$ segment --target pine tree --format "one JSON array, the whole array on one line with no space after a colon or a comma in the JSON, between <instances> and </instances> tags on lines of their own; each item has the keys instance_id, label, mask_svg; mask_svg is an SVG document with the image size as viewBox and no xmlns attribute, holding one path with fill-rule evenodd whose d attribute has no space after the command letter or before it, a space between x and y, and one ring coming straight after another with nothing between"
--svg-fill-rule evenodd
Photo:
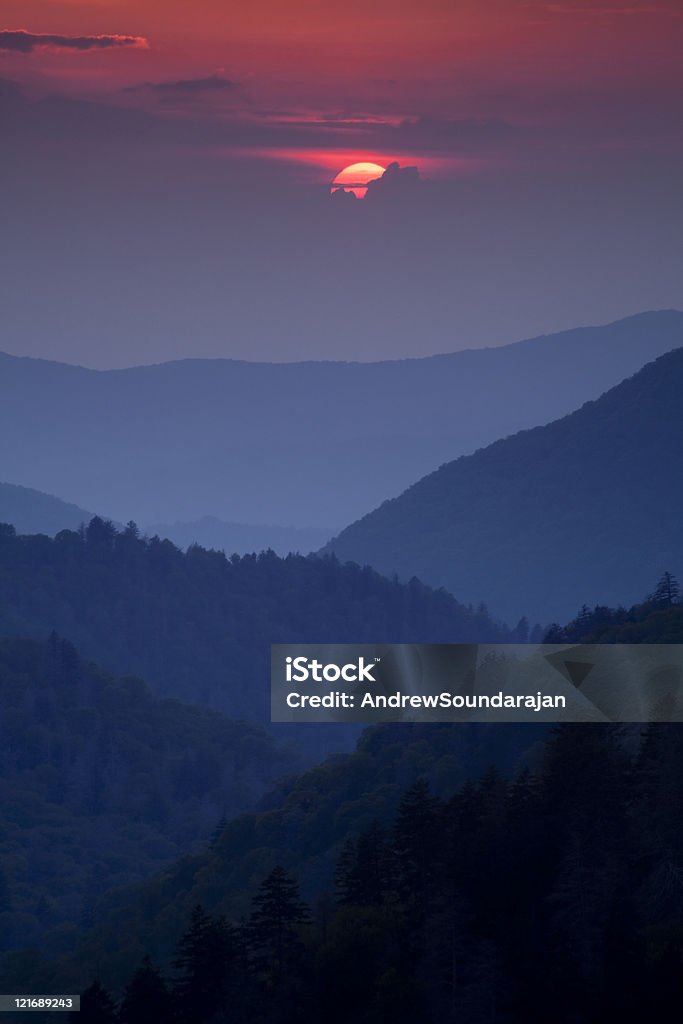
<instances>
[{"instance_id":1,"label":"pine tree","mask_svg":"<svg viewBox=\"0 0 683 1024\"><path fill-rule=\"evenodd\" d=\"M69 1020L74 1024L117 1024L117 1017L115 1004L109 993L103 987L99 981L95 980L81 995L79 1011L72 1011L69 1015Z\"/></svg>"},{"instance_id":2,"label":"pine tree","mask_svg":"<svg viewBox=\"0 0 683 1024\"><path fill-rule=\"evenodd\" d=\"M253 900L249 926L252 948L257 966L277 982L290 962L296 959L301 947L298 933L301 925L309 919L309 911L301 899L297 882L286 873L279 865L267 876Z\"/></svg>"},{"instance_id":3,"label":"pine tree","mask_svg":"<svg viewBox=\"0 0 683 1024\"><path fill-rule=\"evenodd\" d=\"M153 1021L169 1021L172 1015L173 1003L167 985L160 972L147 955L125 989L119 1012L119 1024L149 1024Z\"/></svg>"},{"instance_id":4,"label":"pine tree","mask_svg":"<svg viewBox=\"0 0 683 1024\"><path fill-rule=\"evenodd\" d=\"M379 823L375 823L362 833L356 842L350 839L346 841L342 849L337 867L336 882L340 903L365 906L379 906L384 902L390 883L390 856L385 831Z\"/></svg>"},{"instance_id":5,"label":"pine tree","mask_svg":"<svg viewBox=\"0 0 683 1024\"><path fill-rule=\"evenodd\" d=\"M192 1024L200 1020L205 1024L213 1019L227 998L231 963L233 956L232 931L225 920L212 918L199 904L193 911L189 928L178 944L174 967L177 973L173 991L181 1020Z\"/></svg>"},{"instance_id":6,"label":"pine tree","mask_svg":"<svg viewBox=\"0 0 683 1024\"><path fill-rule=\"evenodd\" d=\"M573 632L581 636L587 635L591 629L593 621L593 613L587 604L583 604L573 625Z\"/></svg>"},{"instance_id":7,"label":"pine tree","mask_svg":"<svg viewBox=\"0 0 683 1024\"><path fill-rule=\"evenodd\" d=\"M680 586L677 580L672 574L667 571L663 574L658 583L652 598L653 603L660 607L671 607L679 603L680 595Z\"/></svg>"},{"instance_id":8,"label":"pine tree","mask_svg":"<svg viewBox=\"0 0 683 1024\"><path fill-rule=\"evenodd\" d=\"M355 903L354 879L357 857L356 840L349 835L344 841L337 861L335 873L335 887L339 904L351 904Z\"/></svg>"},{"instance_id":9,"label":"pine tree","mask_svg":"<svg viewBox=\"0 0 683 1024\"><path fill-rule=\"evenodd\" d=\"M394 828L393 844L396 866L398 890L402 896L424 910L429 903L431 885L434 868L434 856L437 832L437 801L430 795L428 782L422 777L406 792L399 806Z\"/></svg>"}]
</instances>

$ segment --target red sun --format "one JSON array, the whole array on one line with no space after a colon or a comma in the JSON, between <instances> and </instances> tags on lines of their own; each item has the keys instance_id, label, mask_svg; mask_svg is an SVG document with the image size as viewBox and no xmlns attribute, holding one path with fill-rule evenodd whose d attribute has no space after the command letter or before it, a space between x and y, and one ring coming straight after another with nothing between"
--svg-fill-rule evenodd
<instances>
[{"instance_id":1,"label":"red sun","mask_svg":"<svg viewBox=\"0 0 683 1024\"><path fill-rule=\"evenodd\" d=\"M367 194L367 183L382 176L385 170L384 166L371 162L362 161L347 165L335 178L331 187L331 191L342 189L347 192L352 192L359 200Z\"/></svg>"}]
</instances>

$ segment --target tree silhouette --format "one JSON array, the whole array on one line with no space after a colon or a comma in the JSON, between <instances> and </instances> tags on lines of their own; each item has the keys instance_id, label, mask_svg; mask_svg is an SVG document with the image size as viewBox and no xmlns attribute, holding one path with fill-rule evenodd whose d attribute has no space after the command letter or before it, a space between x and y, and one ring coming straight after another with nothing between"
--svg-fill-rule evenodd
<instances>
[{"instance_id":1,"label":"tree silhouette","mask_svg":"<svg viewBox=\"0 0 683 1024\"><path fill-rule=\"evenodd\" d=\"M384 902L391 882L391 858L385 830L379 823L375 823L360 834L357 840L347 839L343 847L338 861L335 879L340 903L353 905L378 906Z\"/></svg>"},{"instance_id":2,"label":"tree silhouette","mask_svg":"<svg viewBox=\"0 0 683 1024\"><path fill-rule=\"evenodd\" d=\"M275 980L279 980L289 963L297 958L301 945L298 933L301 925L309 919L309 911L301 899L297 882L287 874L281 866L277 866L264 880L252 902L252 911L249 923L252 948L257 966Z\"/></svg>"},{"instance_id":3,"label":"tree silhouette","mask_svg":"<svg viewBox=\"0 0 683 1024\"><path fill-rule=\"evenodd\" d=\"M230 971L233 954L232 932L225 919L212 917L199 905L193 909L189 928L179 942L174 963L176 974L173 991L181 1021L191 1024L199 1020L206 1024L213 1020L225 1002L229 991Z\"/></svg>"},{"instance_id":4,"label":"tree silhouette","mask_svg":"<svg viewBox=\"0 0 683 1024\"><path fill-rule=\"evenodd\" d=\"M394 827L393 844L396 866L398 891L402 897L424 911L431 900L431 886L434 867L433 853L437 834L437 801L431 797L428 782L422 777L406 792L400 803Z\"/></svg>"},{"instance_id":5,"label":"tree silhouette","mask_svg":"<svg viewBox=\"0 0 683 1024\"><path fill-rule=\"evenodd\" d=\"M152 963L147 955L124 991L119 1011L119 1024L148 1024L153 1020L168 1021L172 1018L173 1001L165 981L160 972Z\"/></svg>"},{"instance_id":6,"label":"tree silhouette","mask_svg":"<svg viewBox=\"0 0 683 1024\"><path fill-rule=\"evenodd\" d=\"M670 607L678 603L680 599L680 586L677 580L669 571L663 573L659 581L652 597L653 602L660 607Z\"/></svg>"},{"instance_id":7,"label":"tree silhouette","mask_svg":"<svg viewBox=\"0 0 683 1024\"><path fill-rule=\"evenodd\" d=\"M117 1016L115 1004L111 996L97 979L81 994L80 1003L80 1011L72 1011L69 1015L69 1020L74 1024L117 1024Z\"/></svg>"},{"instance_id":8,"label":"tree silhouette","mask_svg":"<svg viewBox=\"0 0 683 1024\"><path fill-rule=\"evenodd\" d=\"M564 723L545 737L539 756L512 781L493 769L442 799L432 795L424 777L405 792L388 833L377 823L344 843L337 871L338 901L327 905L324 927L304 927L309 917L295 880L278 866L257 889L248 925L231 929L198 907L179 946L175 993L180 1009L178 1024L348 1024L349 1020L372 1024L494 1024L591 1024L617 1018L625 1024L644 1020L673 1021L683 992L682 958L683 942L683 733L675 723L650 725L644 733L596 723ZM124 994L119 1024L170 1021L163 981L148 961L136 974ZM96 988L90 995L87 1021L112 1021L111 999ZM361 821L368 810L366 791L359 798ZM381 873L387 855L392 869Z\"/></svg>"}]
</instances>

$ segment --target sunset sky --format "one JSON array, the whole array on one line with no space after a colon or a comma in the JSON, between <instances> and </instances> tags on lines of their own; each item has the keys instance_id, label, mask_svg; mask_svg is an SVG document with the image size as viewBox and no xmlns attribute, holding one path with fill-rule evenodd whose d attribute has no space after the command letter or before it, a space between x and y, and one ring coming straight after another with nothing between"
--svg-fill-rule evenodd
<instances>
[{"instance_id":1,"label":"sunset sky","mask_svg":"<svg viewBox=\"0 0 683 1024\"><path fill-rule=\"evenodd\" d=\"M681 304L680 184L683 144L683 12L679 0L541 3L536 0L349 0L341 5L309 0L254 0L246 5L204 0L5 0L0 6L0 120L3 142L3 207L19 237L8 243L11 329L0 348L106 365L191 353L283 358L402 355L491 343L659 305ZM386 191L383 211L345 212L319 206L337 172L356 160L418 167L420 184ZM432 277L423 268L414 278L414 303L421 307L426 336L379 341L380 290L411 277L408 266L387 266L398 243L414 261L418 245L435 254ZM296 344L269 321L256 330L242 306L230 331L230 296L217 294L216 260L229 277L241 255L239 298L261 287L302 327ZM116 276L144 339L135 344L115 340L110 323L99 348L91 327L98 303L111 302ZM166 348L158 321L151 340L150 319L165 285L206 325L191 344L169 327ZM336 282L367 315L367 338L359 337L363 318L351 318L348 338L325 329L324 302ZM146 291L119 252L126 218L155 267ZM81 230L97 210L101 280L84 260ZM169 245L181 245L181 224L169 239L169 208L183 210L185 241L195 254L192 268L168 256ZM28 309L17 298L35 286L43 288L42 310ZM78 298L90 326L85 334L69 312ZM216 221L232 219L231 243L218 236ZM464 299L446 303L442 288L447 278ZM595 280L596 238L600 239L603 280ZM278 263L284 249L290 263L288 288ZM557 258L555 277L547 276L548 246ZM72 290L81 273L91 282L81 295ZM355 270L346 254L361 249ZM590 271L581 256L583 230Z\"/></svg>"}]
</instances>

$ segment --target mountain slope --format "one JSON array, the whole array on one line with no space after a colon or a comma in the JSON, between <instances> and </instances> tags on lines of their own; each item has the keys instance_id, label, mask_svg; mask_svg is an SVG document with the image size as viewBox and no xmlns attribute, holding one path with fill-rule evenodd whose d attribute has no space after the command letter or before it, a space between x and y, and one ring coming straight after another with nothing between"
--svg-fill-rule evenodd
<instances>
[{"instance_id":1,"label":"mountain slope","mask_svg":"<svg viewBox=\"0 0 683 1024\"><path fill-rule=\"evenodd\" d=\"M683 856L680 823L683 795L680 769L683 747L681 731L656 725L627 739L613 730L573 723L552 732L532 775L523 772L510 784L494 771L455 790L447 768L440 800L422 777L406 790L390 811L387 790L370 794L384 813L378 822L363 814L363 800L352 802L351 815L327 828L327 843L341 833L345 840L320 857L309 836L320 841L327 826L323 807L330 788L344 793L358 765L320 773L318 779L303 779L289 809L291 834L300 853L288 872L264 857L261 871L239 894L253 896L247 927L236 933L239 953L219 959L222 991L212 986L216 1006L226 1010L229 1018L263 1024L274 1021L382 1024L505 1022L509 1024L544 1022L674 1020L669 1010L680 990L680 935L683 918L681 895L666 881ZM190 913L197 900L236 924L240 919L226 896L240 844L275 833L266 815L230 826L205 859L185 863L143 891L135 902L118 899L108 922L55 975L89 981L94 972L117 992L147 951L172 979L173 958L186 949L189 921L194 939L205 911ZM271 948L283 948L282 933L296 913L298 947L290 938L286 988L260 952L265 944L249 927L266 921ZM302 867L317 870L317 888L306 925L298 897ZM291 839L273 857L291 863ZM448 755L426 766L430 775L448 761ZM197 1021L195 1000L182 1024ZM200 972L180 976L186 986ZM154 1012L134 1020L159 1019ZM330 876L336 860L335 891Z\"/></svg>"},{"instance_id":2,"label":"mountain slope","mask_svg":"<svg viewBox=\"0 0 683 1024\"><path fill-rule=\"evenodd\" d=\"M0 356L0 435L18 439L0 450L0 478L59 495L124 522L131 518L141 523L184 521L212 515L229 522L256 523L272 521L317 527L348 522L454 456L467 453L521 429L545 423L595 397L660 354L683 343L683 312L665 311L631 317L608 326L582 328L497 348L461 351L437 357L370 364L340 363L259 364L224 360L191 360L103 373L39 360Z\"/></svg>"},{"instance_id":3,"label":"mountain slope","mask_svg":"<svg viewBox=\"0 0 683 1024\"><path fill-rule=\"evenodd\" d=\"M524 614L544 622L566 619L587 595L612 603L631 603L653 583L653 572L681 567L681 509L683 502L683 350L663 356L598 399L559 421L504 439L475 454L449 463L343 531L327 548L341 557L407 578L415 575L433 585L446 587L468 601L486 600L497 613L512 620Z\"/></svg>"},{"instance_id":4,"label":"mountain slope","mask_svg":"<svg viewBox=\"0 0 683 1024\"><path fill-rule=\"evenodd\" d=\"M255 525L223 522L209 515L191 522L157 523L144 527L145 534L168 539L183 549L194 543L204 547L239 554L263 551L270 549L281 555L291 552L309 553L320 548L336 531L330 528L290 527L271 524ZM0 523L12 524L19 534L45 534L52 537L64 529L75 530L92 519L94 514L75 505L31 488L0 482Z\"/></svg>"},{"instance_id":5,"label":"mountain slope","mask_svg":"<svg viewBox=\"0 0 683 1024\"><path fill-rule=\"evenodd\" d=\"M510 639L487 615L465 608L448 594L435 592L420 584L401 585L368 570L341 566L335 559L295 556L280 559L273 553L230 558L194 546L185 554L168 541L141 539L131 526L122 532L95 517L83 532L62 532L57 538L17 536L10 527L0 527L0 633L45 638L53 629L76 644L81 652L120 674L137 673L158 693L216 707L232 715L265 723L270 721L270 644L282 642L478 642ZM307 730L305 724L298 733L302 741L317 742L326 730Z\"/></svg>"},{"instance_id":6,"label":"mountain slope","mask_svg":"<svg viewBox=\"0 0 683 1024\"><path fill-rule=\"evenodd\" d=\"M264 800L262 809L240 815L226 824L218 839L202 851L186 857L150 881L127 891L104 892L94 909L95 924L75 958L83 965L98 959L106 971L129 971L148 949L161 962L167 961L192 909L198 903L237 919L248 910L250 896L263 876L279 863L298 874L305 898L316 898L333 887L334 864L344 839L377 821L389 822L405 789L421 776L427 777L436 793L447 794L468 780L480 777L493 766L509 777L522 764L534 764L549 727L529 722L511 729L504 726L468 724L465 729L435 722L428 725L385 725L365 730L354 753L333 757L303 774L284 781ZM82 984L82 977L69 977L69 984ZM65 939L57 934L52 940L55 947ZM130 938L125 944L118 940L122 933Z\"/></svg>"},{"instance_id":7,"label":"mountain slope","mask_svg":"<svg viewBox=\"0 0 683 1024\"><path fill-rule=\"evenodd\" d=\"M94 899L106 888L140 881L208 839L218 820L247 809L283 774L291 772L297 763L260 728L228 719L217 712L154 698L140 678L116 679L93 664L83 662L71 644L53 636L46 642L0 638L0 876L7 898L0 902L0 948L38 944L49 930L83 923Z\"/></svg>"},{"instance_id":8,"label":"mountain slope","mask_svg":"<svg viewBox=\"0 0 683 1024\"><path fill-rule=\"evenodd\" d=\"M600 765L594 765L595 744L613 737L634 755L643 735L639 726L630 733L597 726L567 725L557 730L536 722L513 726L471 724L401 724L374 726L364 731L353 754L333 757L300 775L280 782L255 810L234 818L203 850L185 858L142 886L104 893L93 910L94 928L86 921L80 946L59 965L58 974L43 975L39 961L20 953L5 968L23 989L37 991L60 978L62 988L88 984L94 964L117 989L147 951L160 963L166 965L196 903L237 921L248 910L250 897L273 865L281 864L298 877L305 898L315 902L322 897L321 920L331 911L334 869L345 843L377 823L389 825L405 790L421 778L427 779L435 796L449 796L467 780L479 779L495 800L487 807L473 787L465 786L472 814L462 824L448 852L449 861L467 848L477 860L486 848L468 843L477 820L498 824L507 844L511 843L524 862L560 829L572 833L567 795L574 793L572 808L593 831L597 817L583 813L588 792L599 807L601 796L590 783L591 775L600 778ZM556 758L550 757L557 789L546 805L554 820L526 840L518 835L526 817L500 821L502 777L511 777L519 767L538 772L556 745L564 747L563 768L558 778ZM612 642L608 633L594 634L595 620L625 620L645 628L642 635L633 635L628 642L665 643L674 641L683 621L683 605L648 601L627 611L601 607L584 622L589 632L584 636L576 621L567 625L562 642ZM671 802L671 780L683 777L669 765L662 765L662 805L670 809L673 824L681 818L677 804ZM649 736L674 737L680 751L680 730L663 724L650 727ZM78 934L51 936L54 950L64 949ZM623 770L620 776L628 793L640 792ZM522 774L515 787L519 796L531 783ZM491 875L485 868L481 879L490 890ZM502 854L498 871L509 861L506 853ZM670 899L662 896L663 905L670 913ZM576 737L567 747L565 736Z\"/></svg>"},{"instance_id":9,"label":"mountain slope","mask_svg":"<svg viewBox=\"0 0 683 1024\"><path fill-rule=\"evenodd\" d=\"M13 524L18 533L30 534L43 533L52 536L64 529L74 530L91 519L92 514L77 506L45 493L29 488L0 482L0 522Z\"/></svg>"}]
</instances>

